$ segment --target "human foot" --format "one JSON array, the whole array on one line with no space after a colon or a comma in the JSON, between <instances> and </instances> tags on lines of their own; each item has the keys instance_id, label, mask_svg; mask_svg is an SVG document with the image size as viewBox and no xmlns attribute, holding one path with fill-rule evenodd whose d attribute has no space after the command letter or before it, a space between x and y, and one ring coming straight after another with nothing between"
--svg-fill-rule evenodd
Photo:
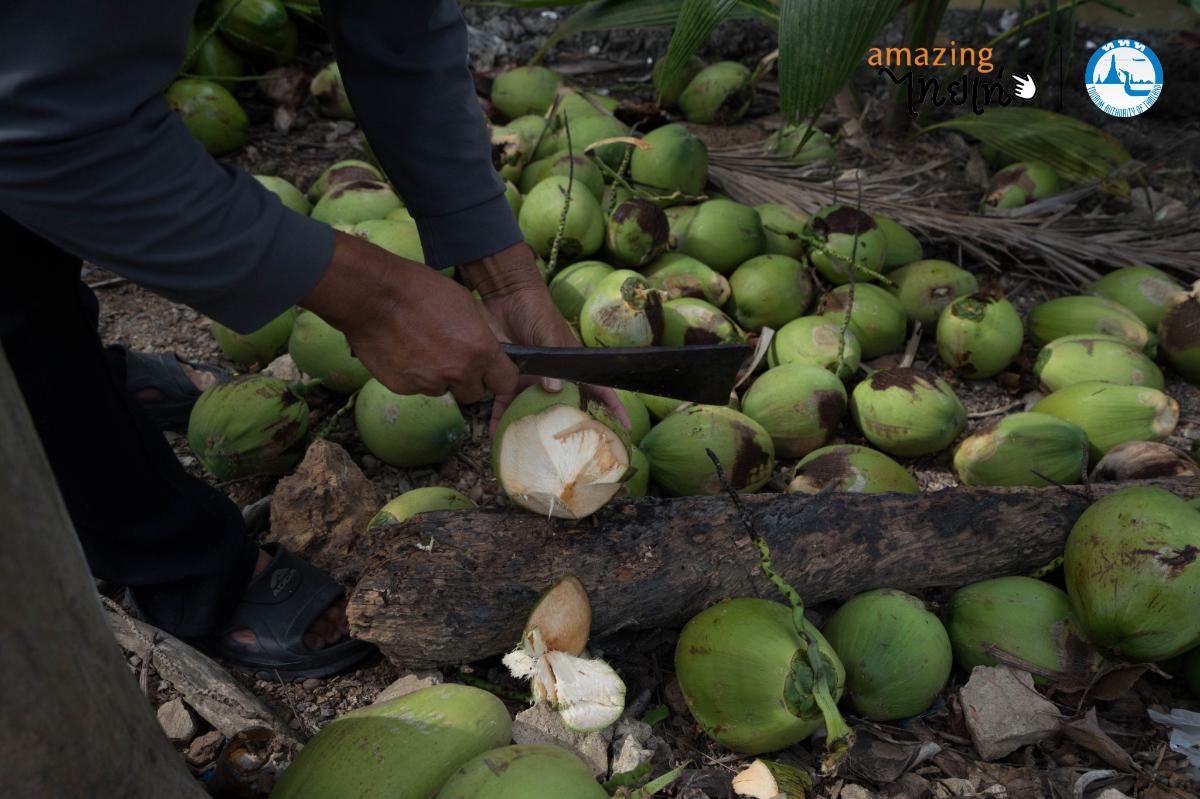
<instances>
[{"instance_id":1,"label":"human foot","mask_svg":"<svg viewBox=\"0 0 1200 799\"><path fill-rule=\"evenodd\" d=\"M336 643L349 633L345 614L347 599L343 597L323 611L308 628L303 638L305 647L312 651L317 651L325 647ZM253 630L245 628L231 632L231 637L240 644L251 645L256 644L257 638ZM257 577L267 568L271 561L271 555L260 548L253 576Z\"/></svg>"}]
</instances>

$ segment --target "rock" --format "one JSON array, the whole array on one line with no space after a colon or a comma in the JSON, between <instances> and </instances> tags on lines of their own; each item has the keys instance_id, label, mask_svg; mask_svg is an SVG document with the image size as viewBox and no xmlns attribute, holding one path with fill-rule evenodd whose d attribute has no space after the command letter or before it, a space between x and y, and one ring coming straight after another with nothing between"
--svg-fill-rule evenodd
<instances>
[{"instance_id":1,"label":"rock","mask_svg":"<svg viewBox=\"0 0 1200 799\"><path fill-rule=\"evenodd\" d=\"M426 671L405 674L383 689L374 700L373 704L378 704L401 697L421 689L443 683L443 675L437 671Z\"/></svg>"},{"instance_id":2,"label":"rock","mask_svg":"<svg viewBox=\"0 0 1200 799\"><path fill-rule=\"evenodd\" d=\"M181 698L176 698L165 703L158 708L157 717L159 723L169 740L176 743L190 741L195 735L197 731L196 723L190 711Z\"/></svg>"},{"instance_id":3,"label":"rock","mask_svg":"<svg viewBox=\"0 0 1200 799\"><path fill-rule=\"evenodd\" d=\"M267 538L308 559L340 580L351 581L356 578L360 567L359 561L351 556L357 536L364 531L368 522L386 501L385 494L366 477L341 446L325 440L318 440L312 444L295 472L279 481L272 496L270 511L271 529Z\"/></svg>"},{"instance_id":4,"label":"rock","mask_svg":"<svg viewBox=\"0 0 1200 799\"><path fill-rule=\"evenodd\" d=\"M849 784L842 787L840 795L841 799L875 799L874 794L863 786L855 784Z\"/></svg>"},{"instance_id":5,"label":"rock","mask_svg":"<svg viewBox=\"0 0 1200 799\"><path fill-rule=\"evenodd\" d=\"M514 719L512 736L516 744L549 744L561 746L573 752L586 762L596 777L607 776L609 766L608 757L609 744L612 740L612 727L600 732L584 733L575 732L567 729L558 713L544 703L540 703L517 714Z\"/></svg>"},{"instance_id":6,"label":"rock","mask_svg":"<svg viewBox=\"0 0 1200 799\"><path fill-rule=\"evenodd\" d=\"M490 71L495 65L498 58L508 53L508 46L504 39L490 32L468 25L467 29L468 39L468 49L471 65L475 71L482 72Z\"/></svg>"},{"instance_id":7,"label":"rock","mask_svg":"<svg viewBox=\"0 0 1200 799\"><path fill-rule=\"evenodd\" d=\"M299 369L289 354L286 353L276 358L272 362L262 369L262 373L285 381L286 382L292 383L301 381L303 377Z\"/></svg>"},{"instance_id":8,"label":"rock","mask_svg":"<svg viewBox=\"0 0 1200 799\"><path fill-rule=\"evenodd\" d=\"M1057 732L1060 728L1061 720L1056 706L1042 697L1034 688L1032 674L1003 666L991 667L979 666L972 671L970 679L960 692L964 717L973 742L983 760L993 760L1005 757L1023 746L1036 743Z\"/></svg>"},{"instance_id":9,"label":"rock","mask_svg":"<svg viewBox=\"0 0 1200 799\"><path fill-rule=\"evenodd\" d=\"M302 683L302 687L306 690L312 690L321 686L322 681L316 678L307 678Z\"/></svg>"},{"instance_id":10,"label":"rock","mask_svg":"<svg viewBox=\"0 0 1200 799\"><path fill-rule=\"evenodd\" d=\"M186 761L193 766L200 767L212 762L218 755L224 743L224 737L220 732L213 730L194 739L185 754Z\"/></svg>"},{"instance_id":11,"label":"rock","mask_svg":"<svg viewBox=\"0 0 1200 799\"><path fill-rule=\"evenodd\" d=\"M636 736L630 735L618 738L613 748L613 760L611 766L612 775L622 774L634 771L643 764L651 761L654 756L654 750L645 746Z\"/></svg>"},{"instance_id":12,"label":"rock","mask_svg":"<svg viewBox=\"0 0 1200 799\"><path fill-rule=\"evenodd\" d=\"M1132 799L1129 796L1114 788L1107 788L1100 793L1095 799Z\"/></svg>"}]
</instances>

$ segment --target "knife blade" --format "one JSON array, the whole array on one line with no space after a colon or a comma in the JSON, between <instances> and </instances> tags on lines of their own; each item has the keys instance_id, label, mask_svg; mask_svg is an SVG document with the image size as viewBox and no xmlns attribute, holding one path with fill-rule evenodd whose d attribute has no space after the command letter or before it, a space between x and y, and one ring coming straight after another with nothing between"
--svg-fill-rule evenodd
<instances>
[{"instance_id":1,"label":"knife blade","mask_svg":"<svg viewBox=\"0 0 1200 799\"><path fill-rule=\"evenodd\" d=\"M503 350L523 374L555 378L652 394L691 402L727 405L740 370L755 350L749 344L709 344L674 347L600 348L576 347L539 347L502 343Z\"/></svg>"}]
</instances>

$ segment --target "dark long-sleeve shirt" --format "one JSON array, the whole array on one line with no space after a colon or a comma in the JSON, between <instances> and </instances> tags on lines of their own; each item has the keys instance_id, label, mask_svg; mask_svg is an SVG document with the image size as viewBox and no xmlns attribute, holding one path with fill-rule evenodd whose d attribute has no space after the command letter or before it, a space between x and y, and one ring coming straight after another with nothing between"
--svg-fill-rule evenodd
<instances>
[{"instance_id":1,"label":"dark long-sleeve shirt","mask_svg":"<svg viewBox=\"0 0 1200 799\"><path fill-rule=\"evenodd\" d=\"M0 8L0 211L57 245L242 331L255 329L306 295L317 284L332 257L334 234L330 227L288 210L244 171L212 159L167 106L162 93L180 70L196 0L79 0L48 5L42 0L6 0ZM322 6L351 102L379 160L416 218L428 264L440 268L490 255L522 238L490 161L489 138L467 66L466 28L455 0L324 0Z\"/></svg>"}]
</instances>

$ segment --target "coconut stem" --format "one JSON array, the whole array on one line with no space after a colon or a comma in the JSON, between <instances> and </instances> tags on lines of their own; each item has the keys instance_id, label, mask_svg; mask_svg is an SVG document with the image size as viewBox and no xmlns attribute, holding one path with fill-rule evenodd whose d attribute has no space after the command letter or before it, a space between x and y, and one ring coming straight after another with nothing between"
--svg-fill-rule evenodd
<instances>
[{"instance_id":1,"label":"coconut stem","mask_svg":"<svg viewBox=\"0 0 1200 799\"><path fill-rule=\"evenodd\" d=\"M619 182L624 187L632 192L634 190L623 177L631 162L632 153L634 148L630 146L626 150L618 169L614 172L604 163L602 159L597 159L603 170L611 174L614 182ZM616 208L617 202L617 192L614 190L611 195L609 207L606 212L606 216L610 216Z\"/></svg>"},{"instance_id":2,"label":"coconut stem","mask_svg":"<svg viewBox=\"0 0 1200 799\"><path fill-rule=\"evenodd\" d=\"M802 643L809 666L813 674L811 693L825 721L827 739L825 756L823 760L823 773L827 775L834 773L839 763L847 754L853 742L853 733L838 709L833 687L836 682L836 675L830 667L829 660L821 653L816 641L816 630L806 617L803 601L798 593L773 567L769 546L763 537L757 534L739 494L728 481L718 457L712 449L705 450L714 465L718 481L731 498L740 521L759 552L761 570L771 583L787 600L790 606L793 625Z\"/></svg>"},{"instance_id":3,"label":"coconut stem","mask_svg":"<svg viewBox=\"0 0 1200 799\"><path fill-rule=\"evenodd\" d=\"M348 397L345 403L330 418L323 428L317 434L314 438L314 441L324 439L333 432L334 428L340 419L354 407L359 392L357 391Z\"/></svg>"},{"instance_id":4,"label":"coconut stem","mask_svg":"<svg viewBox=\"0 0 1200 799\"><path fill-rule=\"evenodd\" d=\"M565 232L571 200L571 194L573 187L574 170L573 149L568 112L563 108L563 126L567 142L568 164L568 182L561 215L548 262L548 274L553 274L557 266L557 260L561 242Z\"/></svg>"}]
</instances>

